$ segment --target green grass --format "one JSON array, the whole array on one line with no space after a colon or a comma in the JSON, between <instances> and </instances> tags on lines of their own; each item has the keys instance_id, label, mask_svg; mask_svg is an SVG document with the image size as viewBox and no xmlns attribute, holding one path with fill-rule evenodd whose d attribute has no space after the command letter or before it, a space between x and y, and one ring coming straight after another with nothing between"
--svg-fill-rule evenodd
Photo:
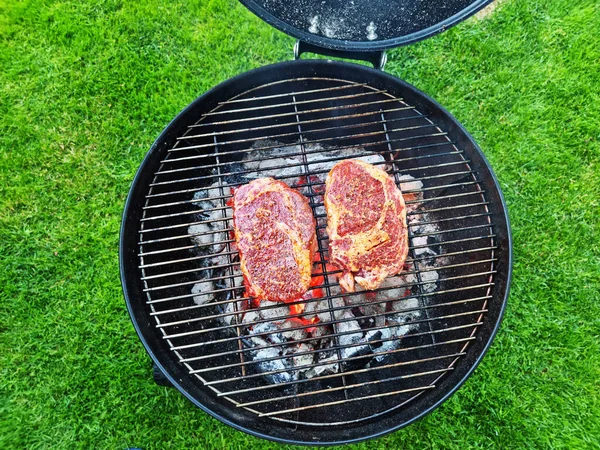
<instances>
[{"instance_id":1,"label":"green grass","mask_svg":"<svg viewBox=\"0 0 600 450\"><path fill-rule=\"evenodd\" d=\"M98 0L93 2L25 0L0 0L0 449L75 448L274 448L275 444L241 434L202 413L175 390L156 386L150 379L149 360L131 326L120 290L117 255L120 217L129 185L145 153L167 122L198 95L227 78L259 66L291 58L293 40L267 26L233 0L191 2ZM435 38L391 52L386 71L409 81L441 102L466 126L484 150L498 176L507 201L512 222L515 251L514 279L505 321L486 359L457 394L430 415L398 433L351 448L600 448L600 7L595 0L508 0L484 20L472 19Z\"/></svg>"}]
</instances>

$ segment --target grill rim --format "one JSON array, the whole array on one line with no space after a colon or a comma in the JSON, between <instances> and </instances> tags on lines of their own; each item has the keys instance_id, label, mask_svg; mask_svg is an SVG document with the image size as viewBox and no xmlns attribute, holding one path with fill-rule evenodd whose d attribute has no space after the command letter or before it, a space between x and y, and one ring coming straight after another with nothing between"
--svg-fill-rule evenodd
<instances>
[{"instance_id":1,"label":"grill rim","mask_svg":"<svg viewBox=\"0 0 600 450\"><path fill-rule=\"evenodd\" d=\"M442 404L461 387L479 365L494 340L503 318L509 295L513 261L511 228L506 205L498 180L483 152L469 133L450 113L428 95L401 79L374 69L352 63L314 60L302 60L280 63L261 67L238 75L219 84L200 96L181 111L164 129L146 154L135 175L126 200L120 230L119 253L120 276L127 309L137 335L154 363L174 387L199 408L229 426L257 437L282 443L306 445L335 445L355 443L383 436L406 426L425 416ZM251 429L227 417L211 407L224 408L211 400L208 391L201 394L209 401L203 401L189 392L184 385L187 380L182 378L178 380L174 375L179 369L175 360L171 360L161 348L161 344L151 340L162 340L154 330L145 333L143 328L155 328L150 316L146 317L140 305L136 306L132 301L136 289L133 285L136 280L139 219L133 217L130 213L144 204L147 185L142 182L144 178L152 178L154 172L149 170L156 155L164 149L166 143L186 129L190 122L186 117L200 106L224 99L230 89L236 90L236 82L241 80L260 79L265 72L283 73L304 65L303 71L318 77L333 69L347 71L362 70L366 79L383 78L402 89L408 91L425 104L438 109L437 113L445 118L445 125L449 132L461 134L463 139L481 159L482 166L476 170L487 172L483 174L495 188L497 195L495 199L506 228L505 269L506 277L503 283L498 284L497 289L504 289L504 294L499 307L498 316L487 337L481 329L476 334L472 349L478 341L487 340L474 360L466 362L469 366L463 376L448 387L441 397L409 419L379 431L354 438L322 441L311 441L283 438ZM225 408L234 419L240 413L231 408ZM445 380L450 378L450 373Z\"/></svg>"}]
</instances>

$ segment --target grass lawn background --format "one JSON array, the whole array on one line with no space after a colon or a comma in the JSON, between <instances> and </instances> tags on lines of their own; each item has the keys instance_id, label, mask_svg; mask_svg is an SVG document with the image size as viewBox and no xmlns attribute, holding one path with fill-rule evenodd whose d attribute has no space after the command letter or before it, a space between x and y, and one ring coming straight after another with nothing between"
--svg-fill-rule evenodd
<instances>
[{"instance_id":1,"label":"grass lawn background","mask_svg":"<svg viewBox=\"0 0 600 450\"><path fill-rule=\"evenodd\" d=\"M165 125L197 96L222 81L253 68L291 58L293 40L260 21L234 0L190 1L80 1L0 0L0 449L75 448L273 448L277 445L239 433L203 413L175 390L153 384L149 360L130 323L121 292L118 269L118 232L126 193L142 158ZM386 71L404 79L435 98L461 121L481 146L494 168L506 197L513 228L515 259L512 288L504 323L488 355L466 384L448 401L424 419L392 435L350 448L600 448L600 4L594 0L506 0L488 18L474 18L429 40L390 52Z\"/></svg>"}]
</instances>

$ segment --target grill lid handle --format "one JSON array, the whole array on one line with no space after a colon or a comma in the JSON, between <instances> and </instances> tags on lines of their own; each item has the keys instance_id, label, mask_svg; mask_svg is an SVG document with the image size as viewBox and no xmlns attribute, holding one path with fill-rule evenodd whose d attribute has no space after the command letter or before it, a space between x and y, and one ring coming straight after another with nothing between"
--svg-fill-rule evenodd
<instances>
[{"instance_id":1,"label":"grill lid handle","mask_svg":"<svg viewBox=\"0 0 600 450\"><path fill-rule=\"evenodd\" d=\"M363 52L338 50L325 48L299 40L297 40L294 46L294 60L299 60L301 55L304 53L312 53L321 55L348 59L365 61L371 63L375 68L383 71L387 60L387 54L384 50L379 51Z\"/></svg>"}]
</instances>

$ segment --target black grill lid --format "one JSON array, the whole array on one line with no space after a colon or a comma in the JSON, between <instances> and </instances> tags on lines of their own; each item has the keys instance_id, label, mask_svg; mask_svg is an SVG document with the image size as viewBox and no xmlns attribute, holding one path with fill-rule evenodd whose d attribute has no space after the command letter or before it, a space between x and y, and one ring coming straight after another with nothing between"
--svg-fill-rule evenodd
<instances>
[{"instance_id":1,"label":"black grill lid","mask_svg":"<svg viewBox=\"0 0 600 450\"><path fill-rule=\"evenodd\" d=\"M239 0L247 7L262 19L284 32L303 41L322 47L339 50L370 51L387 49L419 41L447 29L470 16L493 0Z\"/></svg>"}]
</instances>

